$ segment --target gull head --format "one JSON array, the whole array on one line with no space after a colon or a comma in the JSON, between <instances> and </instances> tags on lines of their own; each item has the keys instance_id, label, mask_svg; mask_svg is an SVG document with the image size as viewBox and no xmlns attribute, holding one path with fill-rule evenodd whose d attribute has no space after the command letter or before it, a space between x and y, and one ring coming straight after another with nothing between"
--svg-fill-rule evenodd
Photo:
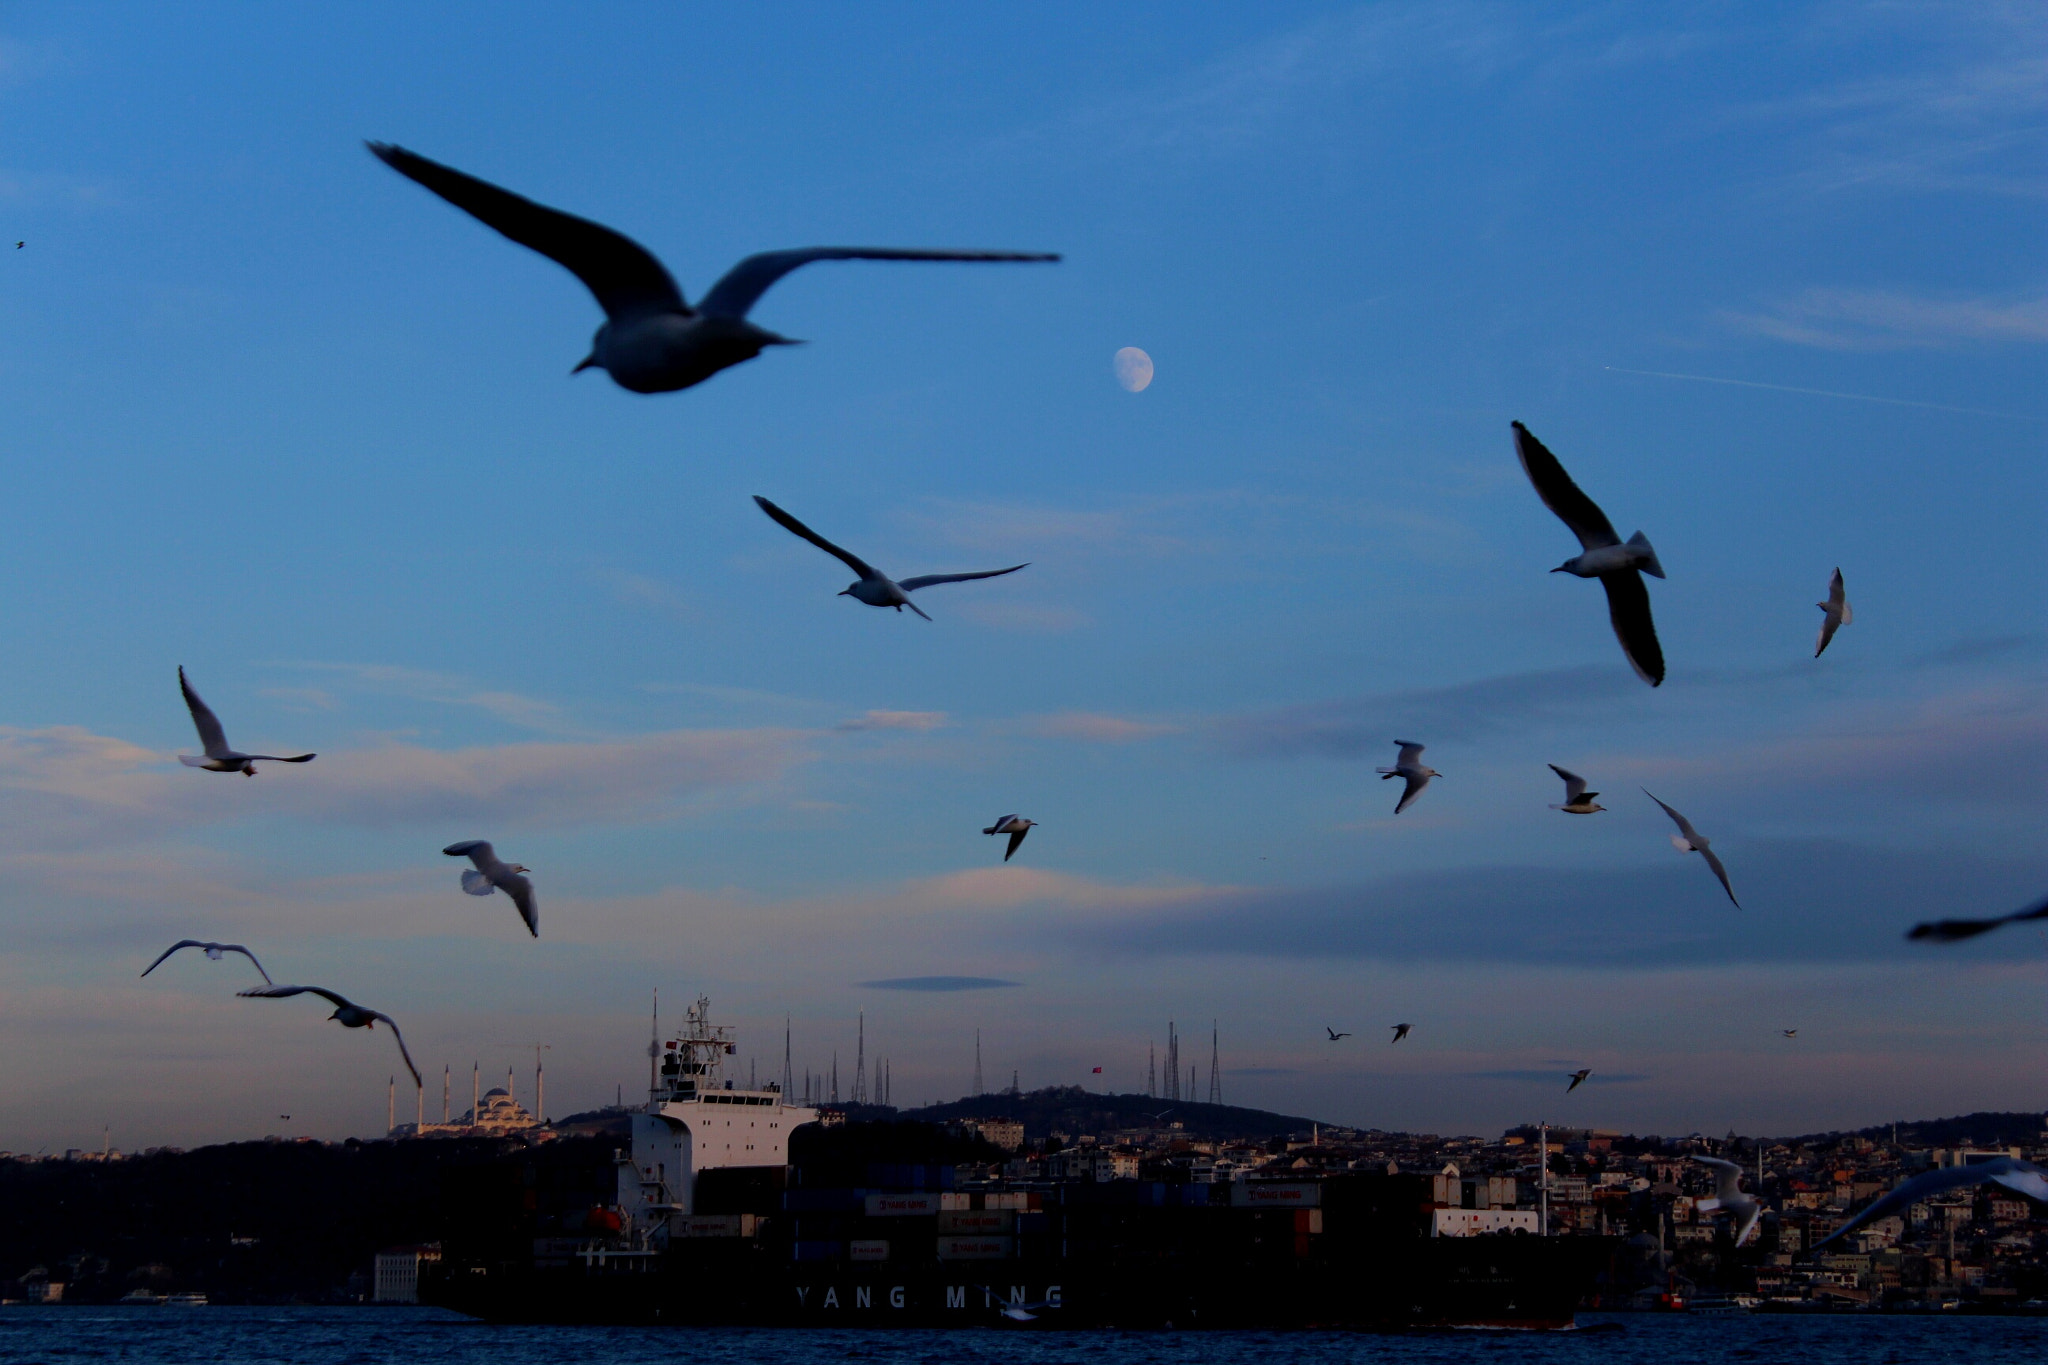
<instances>
[{"instance_id":1,"label":"gull head","mask_svg":"<svg viewBox=\"0 0 2048 1365\"><path fill-rule=\"evenodd\" d=\"M524 865L515 864L511 866L509 870L514 873L523 874L531 872L533 870Z\"/></svg>"}]
</instances>

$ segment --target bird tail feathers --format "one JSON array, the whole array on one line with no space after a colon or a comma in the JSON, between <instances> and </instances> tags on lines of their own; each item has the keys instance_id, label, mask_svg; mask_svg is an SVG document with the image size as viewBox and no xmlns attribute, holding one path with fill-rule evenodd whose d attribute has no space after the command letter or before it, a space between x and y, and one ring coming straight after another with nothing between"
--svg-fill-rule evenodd
<instances>
[{"instance_id":1,"label":"bird tail feathers","mask_svg":"<svg viewBox=\"0 0 2048 1365\"><path fill-rule=\"evenodd\" d=\"M196 756L179 754L178 758L182 765L198 768L203 768L211 760L205 756Z\"/></svg>"},{"instance_id":2,"label":"bird tail feathers","mask_svg":"<svg viewBox=\"0 0 2048 1365\"><path fill-rule=\"evenodd\" d=\"M1626 543L1630 547L1641 552L1645 558L1636 567L1642 572L1661 579L1666 576L1654 549L1643 533L1639 529Z\"/></svg>"},{"instance_id":3,"label":"bird tail feathers","mask_svg":"<svg viewBox=\"0 0 2048 1365\"><path fill-rule=\"evenodd\" d=\"M462 872L461 877L462 890L474 896L487 896L494 893L495 887L481 871L472 869Z\"/></svg>"},{"instance_id":4,"label":"bird tail feathers","mask_svg":"<svg viewBox=\"0 0 2048 1365\"><path fill-rule=\"evenodd\" d=\"M1852 606L1845 600L1842 605L1840 620L1842 624L1852 624L1854 619Z\"/></svg>"},{"instance_id":5,"label":"bird tail feathers","mask_svg":"<svg viewBox=\"0 0 2048 1365\"><path fill-rule=\"evenodd\" d=\"M1679 851L1686 854L1695 850L1689 841L1682 836L1674 834L1670 836L1672 844Z\"/></svg>"}]
</instances>

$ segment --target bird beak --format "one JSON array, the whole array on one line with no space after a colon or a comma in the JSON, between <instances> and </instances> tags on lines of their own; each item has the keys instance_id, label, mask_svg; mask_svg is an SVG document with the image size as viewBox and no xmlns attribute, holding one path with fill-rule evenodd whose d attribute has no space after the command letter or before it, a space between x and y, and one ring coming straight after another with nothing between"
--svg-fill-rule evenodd
<instances>
[{"instance_id":1,"label":"bird beak","mask_svg":"<svg viewBox=\"0 0 2048 1365\"><path fill-rule=\"evenodd\" d=\"M760 338L763 345L789 346L807 344L804 340L784 337L778 334L769 333Z\"/></svg>"},{"instance_id":2,"label":"bird beak","mask_svg":"<svg viewBox=\"0 0 2048 1365\"><path fill-rule=\"evenodd\" d=\"M571 375L593 368L601 368L601 363L593 352L576 365L571 371Z\"/></svg>"},{"instance_id":3,"label":"bird beak","mask_svg":"<svg viewBox=\"0 0 2048 1365\"><path fill-rule=\"evenodd\" d=\"M837 595L846 596L852 594L852 589L843 590Z\"/></svg>"}]
</instances>

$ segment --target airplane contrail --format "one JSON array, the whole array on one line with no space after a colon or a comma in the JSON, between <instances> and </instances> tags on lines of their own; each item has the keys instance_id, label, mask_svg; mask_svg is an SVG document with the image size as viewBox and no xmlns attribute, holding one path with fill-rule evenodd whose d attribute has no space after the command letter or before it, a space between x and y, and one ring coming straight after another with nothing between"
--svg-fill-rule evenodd
<instances>
[{"instance_id":1,"label":"airplane contrail","mask_svg":"<svg viewBox=\"0 0 2048 1365\"><path fill-rule=\"evenodd\" d=\"M1918 408L2033 422L2048 420L2039 417L1918 401L1822 390L1727 378L1667 372L1646 371L1612 366L1602 366L1604 370L1616 373L1764 389L1806 395Z\"/></svg>"}]
</instances>

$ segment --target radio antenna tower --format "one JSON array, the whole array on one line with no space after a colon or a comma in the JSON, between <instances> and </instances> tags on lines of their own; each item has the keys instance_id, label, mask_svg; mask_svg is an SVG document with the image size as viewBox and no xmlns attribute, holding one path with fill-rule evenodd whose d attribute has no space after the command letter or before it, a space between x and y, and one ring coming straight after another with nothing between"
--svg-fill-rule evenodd
<instances>
[{"instance_id":1,"label":"radio antenna tower","mask_svg":"<svg viewBox=\"0 0 2048 1365\"><path fill-rule=\"evenodd\" d=\"M978 1097L984 1093L981 1049L981 1031L977 1028L975 1038L975 1058L972 1091L973 1096Z\"/></svg>"},{"instance_id":2,"label":"radio antenna tower","mask_svg":"<svg viewBox=\"0 0 2048 1365\"><path fill-rule=\"evenodd\" d=\"M1220 1075L1219 1033L1216 1020L1212 1020L1212 1055L1208 1091L1208 1103L1215 1104L1222 1104L1222 1091Z\"/></svg>"},{"instance_id":3,"label":"radio antenna tower","mask_svg":"<svg viewBox=\"0 0 2048 1365\"><path fill-rule=\"evenodd\" d=\"M864 1054L864 1012L860 1012L857 1017L857 1054L856 1071L851 1090L850 1101L856 1104L865 1104L868 1098Z\"/></svg>"},{"instance_id":4,"label":"radio antenna tower","mask_svg":"<svg viewBox=\"0 0 2048 1365\"><path fill-rule=\"evenodd\" d=\"M792 1063L790 1019L786 1014L785 1023L785 1055L781 1086L781 1091L785 1098L783 1102L787 1104L792 1087Z\"/></svg>"},{"instance_id":5,"label":"radio antenna tower","mask_svg":"<svg viewBox=\"0 0 2048 1365\"><path fill-rule=\"evenodd\" d=\"M1169 1020L1168 1039L1166 1046L1166 1088L1163 1098L1174 1101L1180 1100L1178 1070L1178 1040L1174 1021Z\"/></svg>"}]
</instances>

